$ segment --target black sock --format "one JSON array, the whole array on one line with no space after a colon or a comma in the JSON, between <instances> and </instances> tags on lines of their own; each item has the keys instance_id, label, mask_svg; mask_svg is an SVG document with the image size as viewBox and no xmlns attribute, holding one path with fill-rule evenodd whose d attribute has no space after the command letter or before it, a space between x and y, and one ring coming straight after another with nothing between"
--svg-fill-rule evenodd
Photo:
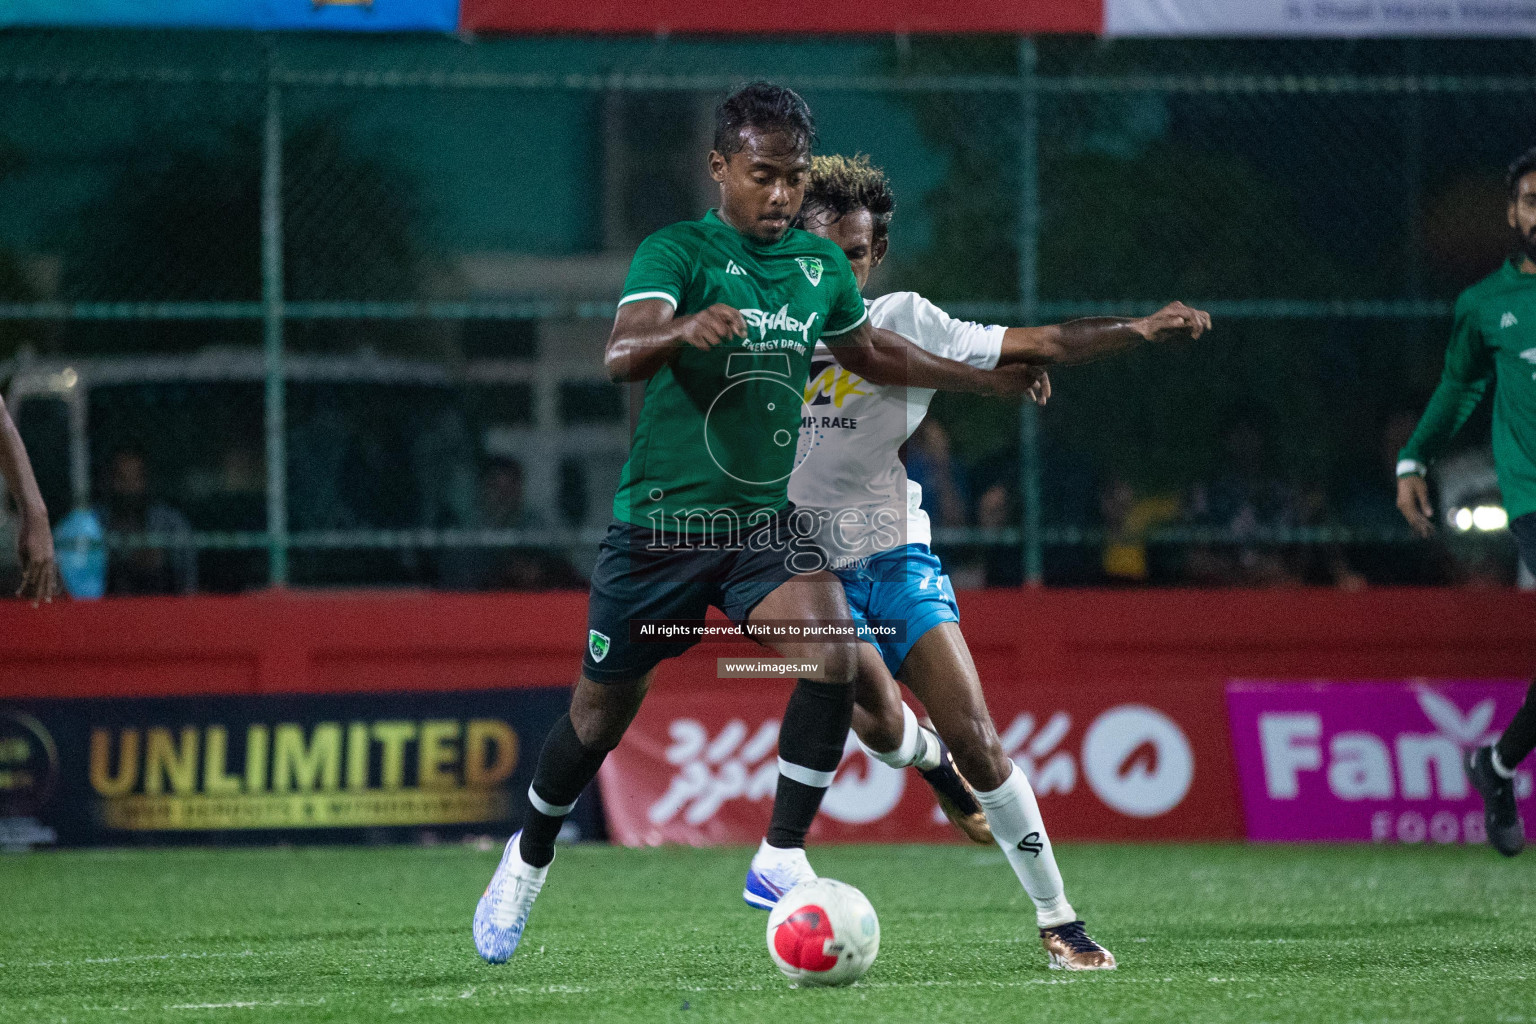
<instances>
[{"instance_id":1,"label":"black sock","mask_svg":"<svg viewBox=\"0 0 1536 1024\"><path fill-rule=\"evenodd\" d=\"M565 808L557 814L544 813L535 802L523 826L519 849L522 859L532 867L542 867L550 863L554 855L554 842L571 807L596 774L608 751L589 749L582 744L566 713L554 724L543 746L530 790L530 799L537 798L547 808Z\"/></svg>"},{"instance_id":2,"label":"black sock","mask_svg":"<svg viewBox=\"0 0 1536 1024\"><path fill-rule=\"evenodd\" d=\"M807 833L841 757L851 721L853 706L853 686L818 682L801 679L798 683L784 714L779 740L780 774L767 841L770 846L784 849L803 848ZM785 772L802 775L800 779L792 778Z\"/></svg>"},{"instance_id":3,"label":"black sock","mask_svg":"<svg viewBox=\"0 0 1536 1024\"><path fill-rule=\"evenodd\" d=\"M1534 679L1524 702L1495 745L1500 764L1507 770L1512 771L1536 746L1536 681Z\"/></svg>"}]
</instances>

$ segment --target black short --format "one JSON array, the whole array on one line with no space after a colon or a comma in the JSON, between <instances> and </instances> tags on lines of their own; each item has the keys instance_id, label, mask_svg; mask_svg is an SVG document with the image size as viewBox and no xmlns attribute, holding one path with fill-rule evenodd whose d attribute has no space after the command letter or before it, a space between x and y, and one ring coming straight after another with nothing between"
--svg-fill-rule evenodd
<instances>
[{"instance_id":1,"label":"black short","mask_svg":"<svg viewBox=\"0 0 1536 1024\"><path fill-rule=\"evenodd\" d=\"M583 674L595 682L625 682L640 678L662 661L683 654L697 639L631 642L630 623L635 620L683 619L702 620L712 604L734 622L743 623L762 599L792 577L823 568L827 559L815 543L789 529L792 505L757 527L733 537L693 537L670 534L663 540L656 531L619 521L611 522L592 575L589 597L587 646L583 657Z\"/></svg>"},{"instance_id":2,"label":"black short","mask_svg":"<svg viewBox=\"0 0 1536 1024\"><path fill-rule=\"evenodd\" d=\"M1536 511L1522 515L1510 522L1510 529L1515 538L1520 558L1529 572L1536 574Z\"/></svg>"}]
</instances>

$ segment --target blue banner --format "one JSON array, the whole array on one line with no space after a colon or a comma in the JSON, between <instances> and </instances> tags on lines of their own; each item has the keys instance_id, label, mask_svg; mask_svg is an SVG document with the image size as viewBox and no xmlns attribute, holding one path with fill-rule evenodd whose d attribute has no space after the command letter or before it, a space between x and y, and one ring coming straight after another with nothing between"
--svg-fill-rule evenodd
<instances>
[{"instance_id":1,"label":"blue banner","mask_svg":"<svg viewBox=\"0 0 1536 1024\"><path fill-rule=\"evenodd\" d=\"M147 27L193 27L233 29L361 31L456 31L458 24L458 0L8 0L0 3L0 26Z\"/></svg>"},{"instance_id":2,"label":"blue banner","mask_svg":"<svg viewBox=\"0 0 1536 1024\"><path fill-rule=\"evenodd\" d=\"M368 836L409 840L429 831L442 838L480 834L509 835L529 814L527 795L543 739L570 703L568 686L497 690L295 695L0 701L0 845L303 841L351 843ZM600 808L589 792L569 821L583 838L600 835Z\"/></svg>"}]
</instances>

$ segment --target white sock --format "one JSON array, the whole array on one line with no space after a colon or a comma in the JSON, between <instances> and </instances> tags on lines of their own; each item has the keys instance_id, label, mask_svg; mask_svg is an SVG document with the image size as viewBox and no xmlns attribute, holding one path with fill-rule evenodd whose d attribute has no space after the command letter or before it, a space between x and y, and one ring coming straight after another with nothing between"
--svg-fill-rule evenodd
<instances>
[{"instance_id":1,"label":"white sock","mask_svg":"<svg viewBox=\"0 0 1536 1024\"><path fill-rule=\"evenodd\" d=\"M766 839L762 839L758 850L753 859L753 864L763 868L774 868L790 861L796 861L808 863L808 858L803 848L779 848L771 846Z\"/></svg>"},{"instance_id":2,"label":"white sock","mask_svg":"<svg viewBox=\"0 0 1536 1024\"><path fill-rule=\"evenodd\" d=\"M1016 765L1003 785L992 791L976 791L975 795L985 812L994 836L1024 888L1036 906L1038 927L1050 928L1076 920L1076 913L1067 901L1061 876L1031 786L1020 768Z\"/></svg>"},{"instance_id":3,"label":"white sock","mask_svg":"<svg viewBox=\"0 0 1536 1024\"><path fill-rule=\"evenodd\" d=\"M1511 779L1514 775L1514 769L1505 767L1498 756L1497 746L1490 747L1490 763L1494 771L1500 776L1505 779Z\"/></svg>"},{"instance_id":4,"label":"white sock","mask_svg":"<svg viewBox=\"0 0 1536 1024\"><path fill-rule=\"evenodd\" d=\"M861 747L872 757L893 768L901 769L912 765L925 750L926 743L914 712L903 701L902 705L903 719L903 732L901 740L897 748L889 752L875 751L860 740Z\"/></svg>"},{"instance_id":5,"label":"white sock","mask_svg":"<svg viewBox=\"0 0 1536 1024\"><path fill-rule=\"evenodd\" d=\"M914 755L913 766L921 771L927 771L939 766L942 755L942 747L938 736L932 731L925 727L919 727L919 735L921 740L919 752Z\"/></svg>"}]
</instances>

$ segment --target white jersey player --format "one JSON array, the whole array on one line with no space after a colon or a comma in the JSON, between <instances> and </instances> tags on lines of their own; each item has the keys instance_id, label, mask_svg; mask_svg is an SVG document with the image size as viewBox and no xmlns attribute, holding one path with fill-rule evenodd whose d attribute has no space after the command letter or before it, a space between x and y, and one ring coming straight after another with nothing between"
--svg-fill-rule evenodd
<instances>
[{"instance_id":1,"label":"white jersey player","mask_svg":"<svg viewBox=\"0 0 1536 1024\"><path fill-rule=\"evenodd\" d=\"M988 827L1036 907L1038 928L1053 968L1075 970L1114 969L1115 957L1087 935L1069 902L1030 783L1005 753L986 708L976 670L958 626L958 609L950 580L929 547L930 528L919 485L909 479L897 453L926 415L933 391L875 386L844 370L818 349L806 395L809 413L802 426L803 461L790 480L789 498L819 523L818 538L841 580L854 616L896 629L895 636L861 646L854 731L870 755L893 767L916 766L935 788L946 811L966 833L985 842ZM986 369L1023 362L1039 366L1084 362L1151 340L1197 337L1211 326L1208 315L1175 302L1147 318L1094 318L1042 328L1013 328L959 321L914 292L897 292L869 303L871 323L935 354ZM865 158L816 157L801 216L804 228L836 242L848 257L862 288L888 249L887 229L894 203L885 175ZM746 899L754 905L814 874L802 852L775 850L763 844L749 869ZM897 679L911 688L928 711L937 734L922 726L901 697ZM945 783L955 767L974 788L974 796ZM1049 380L1043 378L1035 400L1049 397Z\"/></svg>"}]
</instances>

